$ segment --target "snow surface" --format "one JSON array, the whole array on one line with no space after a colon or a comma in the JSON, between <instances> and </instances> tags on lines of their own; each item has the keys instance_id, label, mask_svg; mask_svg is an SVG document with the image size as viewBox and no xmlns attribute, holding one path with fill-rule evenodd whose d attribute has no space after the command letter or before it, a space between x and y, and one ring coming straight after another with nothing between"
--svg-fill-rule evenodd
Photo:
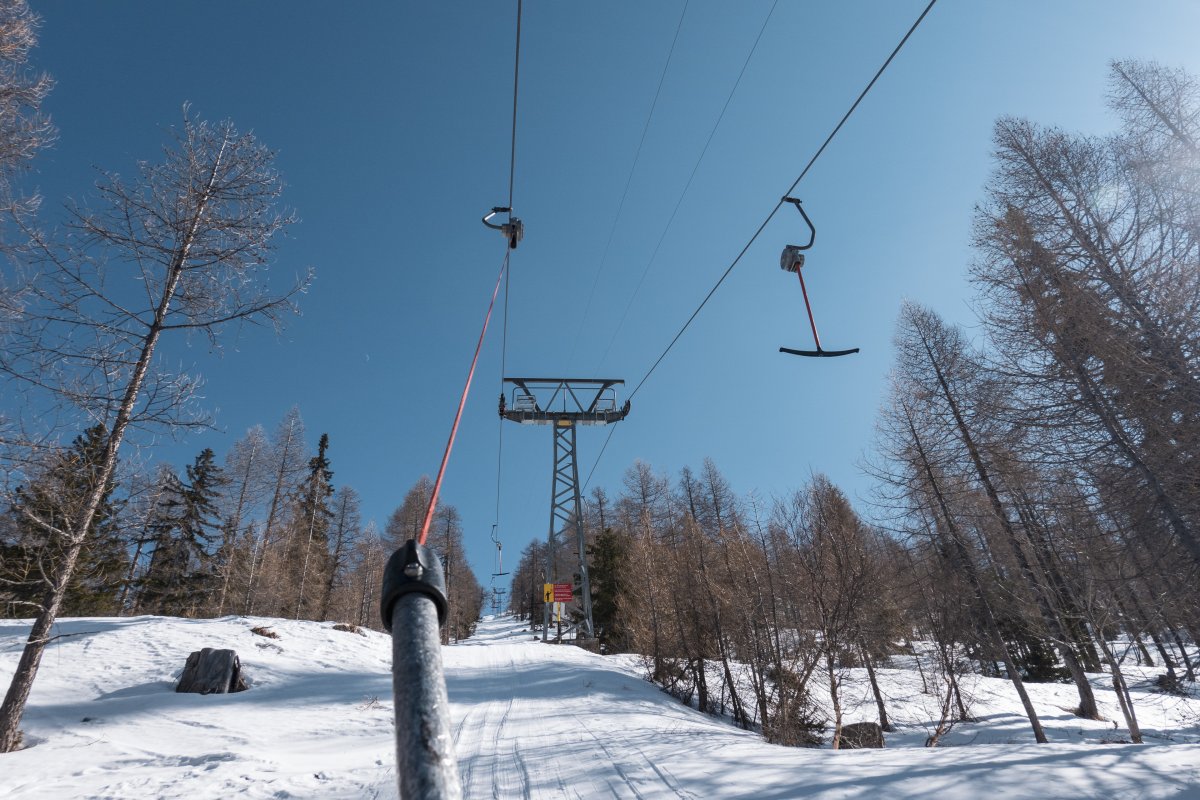
<instances>
[{"instance_id":1,"label":"snow surface","mask_svg":"<svg viewBox=\"0 0 1200 800\"><path fill-rule=\"evenodd\" d=\"M570 646L543 645L511 619L486 619L473 639L443 649L464 793L469 798L886 798L1200 798L1200 701L1135 692L1148 745L1122 744L1112 722L1087 722L1071 717L1072 686L1038 685L1029 687L1052 742L1035 746L1010 684L980 677L970 681L976 723L960 725L938 749L921 748L936 704L913 669L879 671L891 714L900 727L883 750L839 751L780 747L680 704L644 680L638 659L628 656L601 657ZM330 624L235 616L212 620L141 617L62 619L47 650L24 721L27 749L0 756L0 798L395 797L390 690L390 640L384 634L335 632ZM206 646L237 649L252 689L235 695L179 695L172 690L189 652ZM8 686L28 625L3 621L0 625L0 685ZM871 719L875 708L856 669L849 672L847 722ZM1104 713L1117 717L1115 698L1102 675L1095 678ZM280 638L269 639L250 633L256 625L268 625Z\"/></svg>"}]
</instances>

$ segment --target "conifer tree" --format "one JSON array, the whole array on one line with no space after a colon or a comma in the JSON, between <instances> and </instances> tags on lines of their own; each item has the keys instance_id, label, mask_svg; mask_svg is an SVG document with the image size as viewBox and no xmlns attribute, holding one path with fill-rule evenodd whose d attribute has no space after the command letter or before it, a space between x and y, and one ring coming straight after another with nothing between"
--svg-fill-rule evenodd
<instances>
[{"instance_id":1,"label":"conifer tree","mask_svg":"<svg viewBox=\"0 0 1200 800\"><path fill-rule=\"evenodd\" d=\"M186 469L186 484L173 473L168 474L159 514L152 524L154 548L143 584L140 608L162 614L195 615L210 594L220 588L212 566L212 550L220 525L218 502L226 482L223 469L216 464L213 451L206 447Z\"/></svg>"},{"instance_id":2,"label":"conifer tree","mask_svg":"<svg viewBox=\"0 0 1200 800\"><path fill-rule=\"evenodd\" d=\"M62 528L90 494L103 453L104 427L96 424L77 437L67 450L51 452L45 469L41 475L17 491L11 512L15 520L16 542L0 569L0 575L6 582L12 610L23 617L42 602L48 579L60 565L66 543L53 532ZM116 613L118 592L128 561L119 533L118 513L122 504L113 498L117 483L113 474L106 483L93 521L85 534L76 569L67 585L62 614L71 615L103 615Z\"/></svg>"},{"instance_id":3,"label":"conifer tree","mask_svg":"<svg viewBox=\"0 0 1200 800\"><path fill-rule=\"evenodd\" d=\"M307 618L314 614L321 600L321 588L326 582L325 575L328 565L328 545L330 526L334 513L329 504L334 491L331 482L333 474L327 454L329 443L328 434L323 433L319 439L318 452L308 461L308 475L298 489L297 499L293 509L291 541L288 551L289 570L297 588L294 617L298 619L303 615ZM309 587L310 577L313 585Z\"/></svg>"},{"instance_id":4,"label":"conifer tree","mask_svg":"<svg viewBox=\"0 0 1200 800\"><path fill-rule=\"evenodd\" d=\"M631 545L630 537L626 533L607 528L597 534L588 551L593 620L599 637L608 653L625 652L631 643L626 619L627 607L631 603L629 562Z\"/></svg>"}]
</instances>

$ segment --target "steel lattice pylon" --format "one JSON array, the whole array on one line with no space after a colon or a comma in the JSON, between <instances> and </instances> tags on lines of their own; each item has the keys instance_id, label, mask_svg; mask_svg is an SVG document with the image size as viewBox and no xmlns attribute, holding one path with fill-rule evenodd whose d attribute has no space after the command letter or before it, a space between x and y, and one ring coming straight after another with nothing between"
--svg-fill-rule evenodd
<instances>
[{"instance_id":1,"label":"steel lattice pylon","mask_svg":"<svg viewBox=\"0 0 1200 800\"><path fill-rule=\"evenodd\" d=\"M578 574L582 617L580 628L589 639L595 636L586 552L586 539L583 525L581 491L578 475L576 433L578 425L603 425L623 420L631 410L629 402L618 408L614 387L624 381L613 379L505 378L505 383L513 386L511 407L501 394L499 412L505 419L525 424L553 425L553 470L551 490L551 508L546 559L546 582L560 582L564 577L573 578L570 572L560 569L558 550L561 538L574 532L578 553ZM548 603L544 608L543 641L547 638L550 611Z\"/></svg>"},{"instance_id":2,"label":"steel lattice pylon","mask_svg":"<svg viewBox=\"0 0 1200 800\"><path fill-rule=\"evenodd\" d=\"M579 552L579 577L581 589L581 602L584 619L582 624L584 632L589 638L594 636L589 579L587 565L585 539L582 527L582 507L576 456L576 426L571 420L562 420L553 427L554 465L551 496L552 500L551 507L548 558L553 558L557 553L556 537L573 528ZM559 574L558 565L554 564L552 569L548 568L548 574L553 576L553 582L558 582L566 576Z\"/></svg>"}]
</instances>

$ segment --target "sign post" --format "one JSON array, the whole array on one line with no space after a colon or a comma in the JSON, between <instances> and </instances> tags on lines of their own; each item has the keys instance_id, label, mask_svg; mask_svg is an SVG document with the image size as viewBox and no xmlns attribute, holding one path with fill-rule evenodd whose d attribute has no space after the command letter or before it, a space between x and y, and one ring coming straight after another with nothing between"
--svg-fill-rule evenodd
<instances>
[{"instance_id":1,"label":"sign post","mask_svg":"<svg viewBox=\"0 0 1200 800\"><path fill-rule=\"evenodd\" d=\"M560 583L543 583L544 616L543 633L543 641L547 641L547 635L551 622L556 622L558 626L557 640L561 642L562 624L567 604L575 600L573 584L568 582Z\"/></svg>"}]
</instances>

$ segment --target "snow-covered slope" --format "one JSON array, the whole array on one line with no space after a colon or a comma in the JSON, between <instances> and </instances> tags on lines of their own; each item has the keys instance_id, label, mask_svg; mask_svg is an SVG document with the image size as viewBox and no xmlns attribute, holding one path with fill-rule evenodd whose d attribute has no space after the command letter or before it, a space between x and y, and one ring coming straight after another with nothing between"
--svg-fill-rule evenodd
<instances>
[{"instance_id":1,"label":"snow-covered slope","mask_svg":"<svg viewBox=\"0 0 1200 800\"><path fill-rule=\"evenodd\" d=\"M957 729L950 748L921 749L929 698L920 694L920 680L906 670L883 671L892 713L903 726L883 751L838 751L781 748L681 705L642 680L634 658L596 656L569 646L544 646L510 620L484 621L476 638L444 650L459 758L466 795L473 798L724 798L1073 798L1200 797L1200 743L1200 703L1172 699L1141 704L1149 745L1104 743L1118 737L1109 723L1085 723L1069 716L1070 686L1032 686L1053 744L1030 744L1015 701L1000 681L976 680L974 712L981 722ZM395 797L387 636L334 631L330 624L234 617L201 621L144 617L128 619L64 619L49 647L25 719L28 749L0 757L0 797L39 798ZM253 687L248 692L221 696L178 695L172 690L188 653L205 646L236 648ZM27 627L0 622L0 683L8 685ZM262 624L280 636L269 640L249 631ZM864 703L855 718L868 719L872 706ZM1113 706L1111 692L1100 701Z\"/></svg>"}]
</instances>

